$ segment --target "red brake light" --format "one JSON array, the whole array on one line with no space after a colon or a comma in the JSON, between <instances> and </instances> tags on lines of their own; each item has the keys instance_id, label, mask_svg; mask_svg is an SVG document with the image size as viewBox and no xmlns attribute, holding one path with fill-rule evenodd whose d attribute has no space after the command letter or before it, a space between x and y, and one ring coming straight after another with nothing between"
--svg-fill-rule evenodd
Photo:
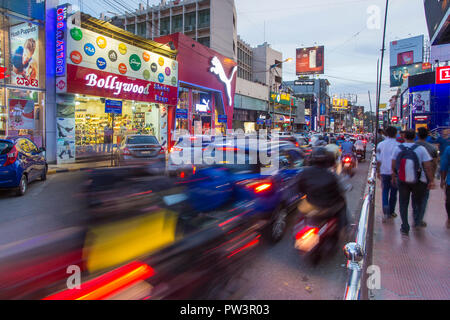
<instances>
[{"instance_id":1,"label":"red brake light","mask_svg":"<svg viewBox=\"0 0 450 320\"><path fill-rule=\"evenodd\" d=\"M126 146L123 150L123 155L131 155L131 152L130 151Z\"/></svg>"},{"instance_id":2,"label":"red brake light","mask_svg":"<svg viewBox=\"0 0 450 320\"><path fill-rule=\"evenodd\" d=\"M172 147L170 152L179 152L183 150L184 149L182 149L178 147Z\"/></svg>"},{"instance_id":3,"label":"red brake light","mask_svg":"<svg viewBox=\"0 0 450 320\"><path fill-rule=\"evenodd\" d=\"M42 300L102 300L107 298L138 282L146 279L154 275L154 270L146 264L135 261L107 273L84 283L83 283L79 289L68 289L45 298Z\"/></svg>"},{"instance_id":4,"label":"red brake light","mask_svg":"<svg viewBox=\"0 0 450 320\"><path fill-rule=\"evenodd\" d=\"M295 239L296 237L296 240L300 239L304 240L314 234L318 234L319 230L318 228L310 227L311 226L306 226L296 234Z\"/></svg>"},{"instance_id":5,"label":"red brake light","mask_svg":"<svg viewBox=\"0 0 450 320\"><path fill-rule=\"evenodd\" d=\"M345 164L346 163L347 163L351 162L351 158L347 157L344 159Z\"/></svg>"},{"instance_id":6,"label":"red brake light","mask_svg":"<svg viewBox=\"0 0 450 320\"><path fill-rule=\"evenodd\" d=\"M181 172L180 174L180 178L185 178L185 172Z\"/></svg>"},{"instance_id":7,"label":"red brake light","mask_svg":"<svg viewBox=\"0 0 450 320\"><path fill-rule=\"evenodd\" d=\"M9 152L7 154L7 158L3 166L7 166L14 163L17 159L18 155L18 151L16 147L17 146L13 146Z\"/></svg>"},{"instance_id":8,"label":"red brake light","mask_svg":"<svg viewBox=\"0 0 450 320\"><path fill-rule=\"evenodd\" d=\"M224 151L237 151L241 149L234 147L220 147L218 148L217 149L217 150Z\"/></svg>"},{"instance_id":9,"label":"red brake light","mask_svg":"<svg viewBox=\"0 0 450 320\"><path fill-rule=\"evenodd\" d=\"M297 142L295 143L296 147L299 147L299 143Z\"/></svg>"},{"instance_id":10,"label":"red brake light","mask_svg":"<svg viewBox=\"0 0 450 320\"><path fill-rule=\"evenodd\" d=\"M246 180L239 183L245 185L246 188L251 189L252 189L254 193L262 193L268 191L272 189L273 184L271 180Z\"/></svg>"}]
</instances>

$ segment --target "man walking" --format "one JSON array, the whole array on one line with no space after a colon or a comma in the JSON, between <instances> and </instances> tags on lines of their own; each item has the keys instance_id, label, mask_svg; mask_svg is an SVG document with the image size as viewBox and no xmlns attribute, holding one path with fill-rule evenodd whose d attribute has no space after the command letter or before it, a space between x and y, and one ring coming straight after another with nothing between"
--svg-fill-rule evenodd
<instances>
[{"instance_id":1,"label":"man walking","mask_svg":"<svg viewBox=\"0 0 450 320\"><path fill-rule=\"evenodd\" d=\"M445 189L446 197L446 202L445 204L448 217L446 225L447 228L450 228L450 176L448 173L450 169L450 146L448 146L445 150L443 154L441 156L441 184L440 184L442 189Z\"/></svg>"},{"instance_id":2,"label":"man walking","mask_svg":"<svg viewBox=\"0 0 450 320\"><path fill-rule=\"evenodd\" d=\"M399 198L400 214L402 221L400 232L404 235L408 235L410 228L408 221L408 211L410 196L412 196L412 205L414 212L415 227L422 226L422 221L416 220L420 218L419 208L422 207L427 188L434 189L434 177L432 174L432 159L424 147L414 143L415 135L415 130L406 130L405 135L405 143L400 145L394 149L392 156L392 183L398 185L399 193Z\"/></svg>"},{"instance_id":3,"label":"man walking","mask_svg":"<svg viewBox=\"0 0 450 320\"><path fill-rule=\"evenodd\" d=\"M397 190L396 186L392 184L392 156L393 152L399 145L395 138L398 130L394 127L390 126L386 130L387 138L378 144L376 152L377 162L377 177L381 180L382 184L383 221L386 222L388 218L396 218L395 210L397 199Z\"/></svg>"},{"instance_id":4,"label":"man walking","mask_svg":"<svg viewBox=\"0 0 450 320\"><path fill-rule=\"evenodd\" d=\"M426 141L429 134L428 129L422 127L418 129L418 139L416 142L416 144L423 146L431 157L432 159L432 176L434 177L436 173L438 162L438 149ZM429 197L430 190L426 189L425 196L421 208L418 208L417 212L419 213L419 217L415 217L415 221L421 221L419 227L426 227L426 223L423 219L425 214L428 201Z\"/></svg>"}]
</instances>

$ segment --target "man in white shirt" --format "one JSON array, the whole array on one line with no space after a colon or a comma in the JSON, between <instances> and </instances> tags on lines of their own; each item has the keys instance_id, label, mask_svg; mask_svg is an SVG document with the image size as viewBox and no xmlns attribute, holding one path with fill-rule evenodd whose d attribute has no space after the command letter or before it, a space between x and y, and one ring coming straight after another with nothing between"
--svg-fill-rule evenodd
<instances>
[{"instance_id":1,"label":"man in white shirt","mask_svg":"<svg viewBox=\"0 0 450 320\"><path fill-rule=\"evenodd\" d=\"M376 153L377 159L377 177L382 181L382 192L383 214L383 222L386 222L388 218L394 218L398 215L394 213L397 201L397 194L398 190L395 185L392 184L392 154L399 144L396 140L397 129L391 126L386 129L386 139L378 144Z\"/></svg>"},{"instance_id":2,"label":"man in white shirt","mask_svg":"<svg viewBox=\"0 0 450 320\"><path fill-rule=\"evenodd\" d=\"M408 211L410 196L412 196L414 215L415 228L421 226L422 221L416 221L420 215L419 211L425 198L427 188L431 190L434 188L434 179L432 167L432 158L424 147L414 143L415 135L415 130L407 130L405 133L405 138L406 142L402 145L407 148L412 148L418 159L420 168L420 176L416 183L408 183L400 181L398 177L397 166L397 159L402 151L400 147L397 147L392 154L392 183L398 184L399 194L399 200L400 214L402 221L401 229L400 230L404 235L408 235L410 227L408 223Z\"/></svg>"}]
</instances>

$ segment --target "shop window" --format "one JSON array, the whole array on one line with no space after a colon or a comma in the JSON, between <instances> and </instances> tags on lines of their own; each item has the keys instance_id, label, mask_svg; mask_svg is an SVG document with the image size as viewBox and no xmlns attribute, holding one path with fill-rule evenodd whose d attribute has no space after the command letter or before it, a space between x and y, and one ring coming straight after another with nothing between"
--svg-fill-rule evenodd
<instances>
[{"instance_id":1,"label":"shop window","mask_svg":"<svg viewBox=\"0 0 450 320\"><path fill-rule=\"evenodd\" d=\"M178 111L178 117L176 117L176 130L187 130L190 128L188 127L189 121L188 117L189 115L189 89L185 88L179 88L178 95L178 102L177 109L178 109L183 111Z\"/></svg>"}]
</instances>

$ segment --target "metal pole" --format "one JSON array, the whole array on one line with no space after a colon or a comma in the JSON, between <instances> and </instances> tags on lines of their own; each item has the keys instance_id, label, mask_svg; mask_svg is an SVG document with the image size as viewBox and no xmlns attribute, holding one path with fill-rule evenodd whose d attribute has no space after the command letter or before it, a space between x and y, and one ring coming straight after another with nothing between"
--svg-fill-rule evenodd
<instances>
[{"instance_id":1,"label":"metal pole","mask_svg":"<svg viewBox=\"0 0 450 320\"><path fill-rule=\"evenodd\" d=\"M371 131L373 131L373 124L372 111L372 107L371 100L370 89L368 92L369 97L370 113L370 117Z\"/></svg>"},{"instance_id":2,"label":"metal pole","mask_svg":"<svg viewBox=\"0 0 450 320\"><path fill-rule=\"evenodd\" d=\"M378 92L376 109L377 125L377 130L378 128L378 118L381 92L382 72L384 56L385 46L385 37L386 33L387 17L389 0L386 0L385 17L384 25L383 38L381 53L381 64L379 70L379 71ZM376 143L375 148L377 147L378 139L378 129L376 132Z\"/></svg>"}]
</instances>

